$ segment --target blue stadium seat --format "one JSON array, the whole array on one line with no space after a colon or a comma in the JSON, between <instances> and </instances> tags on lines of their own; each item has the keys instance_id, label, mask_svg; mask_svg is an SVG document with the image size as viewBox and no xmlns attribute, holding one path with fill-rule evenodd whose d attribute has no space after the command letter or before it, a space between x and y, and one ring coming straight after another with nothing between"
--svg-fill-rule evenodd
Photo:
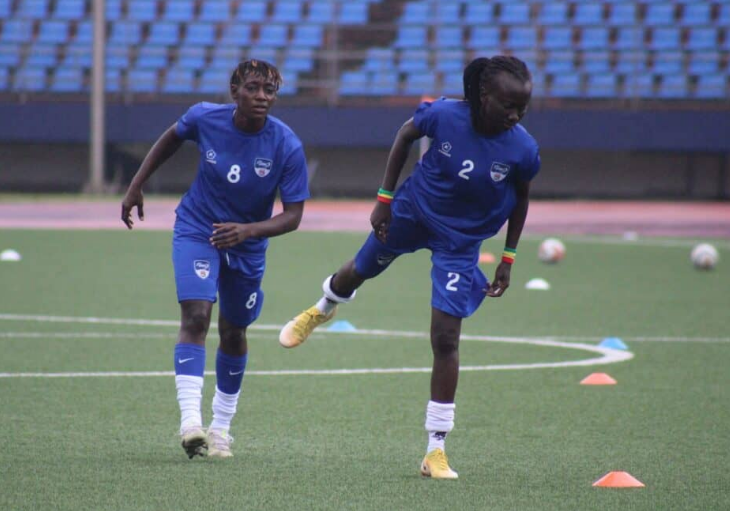
<instances>
[{"instance_id":1,"label":"blue stadium seat","mask_svg":"<svg viewBox=\"0 0 730 511\"><path fill-rule=\"evenodd\" d=\"M16 42L20 43L29 42L32 36L33 21L22 19L10 19L5 21L2 28L2 33L0 36L0 42Z\"/></svg>"},{"instance_id":2,"label":"blue stadium seat","mask_svg":"<svg viewBox=\"0 0 730 511\"><path fill-rule=\"evenodd\" d=\"M545 72L551 74L572 73L575 68L575 54L571 51L555 51L547 53L545 60L543 68Z\"/></svg>"},{"instance_id":3,"label":"blue stadium seat","mask_svg":"<svg viewBox=\"0 0 730 511\"><path fill-rule=\"evenodd\" d=\"M106 0L105 7L105 13L107 21L116 21L121 19L122 11L122 0ZM90 16L94 12L92 7L90 10Z\"/></svg>"},{"instance_id":4,"label":"blue stadium seat","mask_svg":"<svg viewBox=\"0 0 730 511\"><path fill-rule=\"evenodd\" d=\"M647 98L654 97L655 81L653 75L647 74L632 74L627 76L624 84L623 95L626 97L632 97Z\"/></svg>"},{"instance_id":5,"label":"blue stadium seat","mask_svg":"<svg viewBox=\"0 0 730 511\"><path fill-rule=\"evenodd\" d=\"M119 21L112 23L111 30L108 40L109 45L135 45L140 43L142 34L140 23L135 21Z\"/></svg>"},{"instance_id":6,"label":"blue stadium seat","mask_svg":"<svg viewBox=\"0 0 730 511\"><path fill-rule=\"evenodd\" d=\"M55 8L53 12L53 18L67 20L79 20L85 17L85 0L57 0ZM0 17L2 17L1 12Z\"/></svg>"},{"instance_id":7,"label":"blue stadium seat","mask_svg":"<svg viewBox=\"0 0 730 511\"><path fill-rule=\"evenodd\" d=\"M483 2L471 1L466 4L466 13L465 20L467 24L474 26L483 26L486 24L493 22L494 16L494 10L492 4Z\"/></svg>"},{"instance_id":8,"label":"blue stadium seat","mask_svg":"<svg viewBox=\"0 0 730 511\"><path fill-rule=\"evenodd\" d=\"M436 51L434 69L444 73L455 73L460 75L465 65L465 52L461 49L452 49L444 50L440 49Z\"/></svg>"},{"instance_id":9,"label":"blue stadium seat","mask_svg":"<svg viewBox=\"0 0 730 511\"><path fill-rule=\"evenodd\" d=\"M13 0L0 0L0 19L1 19L5 20L10 18L11 6L11 1ZM7 74L6 76L6 81L7 79Z\"/></svg>"},{"instance_id":10,"label":"blue stadium seat","mask_svg":"<svg viewBox=\"0 0 730 511\"><path fill-rule=\"evenodd\" d=\"M9 89L8 70L4 67L0 67L0 91Z\"/></svg>"},{"instance_id":11,"label":"blue stadium seat","mask_svg":"<svg viewBox=\"0 0 730 511\"><path fill-rule=\"evenodd\" d=\"M709 3L703 2L701 3L691 3L684 5L681 20L681 24L687 26L711 25L711 8L713 6Z\"/></svg>"},{"instance_id":12,"label":"blue stadium seat","mask_svg":"<svg viewBox=\"0 0 730 511\"><path fill-rule=\"evenodd\" d=\"M194 19L195 5L194 0L168 0L164 2L164 8L162 16L162 19L167 21L188 22Z\"/></svg>"},{"instance_id":13,"label":"blue stadium seat","mask_svg":"<svg viewBox=\"0 0 730 511\"><path fill-rule=\"evenodd\" d=\"M13 89L17 91L42 91L46 89L46 82L47 74L45 68L31 68L23 67L16 70L14 78Z\"/></svg>"},{"instance_id":14,"label":"blue stadium seat","mask_svg":"<svg viewBox=\"0 0 730 511\"><path fill-rule=\"evenodd\" d=\"M28 47L28 55L25 62L25 66L28 68L51 68L56 66L57 62L57 45L35 44Z\"/></svg>"},{"instance_id":15,"label":"blue stadium seat","mask_svg":"<svg viewBox=\"0 0 730 511\"><path fill-rule=\"evenodd\" d=\"M424 48L427 44L427 28L420 26L399 26L397 37L393 45L396 48Z\"/></svg>"},{"instance_id":16,"label":"blue stadium seat","mask_svg":"<svg viewBox=\"0 0 730 511\"><path fill-rule=\"evenodd\" d=\"M226 26L224 29L220 39L216 44L227 45L249 46L251 43L251 25L244 23L233 23ZM211 43L205 43L208 44L213 44L212 40Z\"/></svg>"},{"instance_id":17,"label":"blue stadium seat","mask_svg":"<svg viewBox=\"0 0 730 511\"><path fill-rule=\"evenodd\" d=\"M297 94L298 90L298 73L291 73L283 79L284 81L277 93L278 96L291 96Z\"/></svg>"},{"instance_id":18,"label":"blue stadium seat","mask_svg":"<svg viewBox=\"0 0 730 511\"><path fill-rule=\"evenodd\" d=\"M435 3L434 23L438 26L451 25L460 25L462 22L460 15L461 4L459 0L451 1L443 0Z\"/></svg>"},{"instance_id":19,"label":"blue stadium seat","mask_svg":"<svg viewBox=\"0 0 730 511\"><path fill-rule=\"evenodd\" d=\"M127 77L128 77L127 89L132 92L139 93L152 93L158 91L158 71L150 69L131 69L128 73Z\"/></svg>"},{"instance_id":20,"label":"blue stadium seat","mask_svg":"<svg viewBox=\"0 0 730 511\"><path fill-rule=\"evenodd\" d=\"M333 21L334 17L334 9L336 5L334 2L314 2L309 4L309 12L306 19L306 22L313 23L327 24Z\"/></svg>"},{"instance_id":21,"label":"blue stadium seat","mask_svg":"<svg viewBox=\"0 0 730 511\"><path fill-rule=\"evenodd\" d=\"M281 25L267 24L262 26L259 34L258 45L266 47L271 47L278 48L286 46L288 39L288 25Z\"/></svg>"},{"instance_id":22,"label":"blue stadium seat","mask_svg":"<svg viewBox=\"0 0 730 511\"><path fill-rule=\"evenodd\" d=\"M710 27L693 27L689 33L689 38L686 45L686 48L692 50L710 50L716 48L718 45L718 38L717 29Z\"/></svg>"},{"instance_id":23,"label":"blue stadium seat","mask_svg":"<svg viewBox=\"0 0 730 511\"><path fill-rule=\"evenodd\" d=\"M398 89L398 75L394 72L384 71L373 73L371 80L371 94L376 95L393 95L397 93Z\"/></svg>"},{"instance_id":24,"label":"blue stadium seat","mask_svg":"<svg viewBox=\"0 0 730 511\"><path fill-rule=\"evenodd\" d=\"M725 2L720 5L720 11L718 17L716 21L716 25L722 27L730 27L730 2ZM726 37L726 43L730 39Z\"/></svg>"},{"instance_id":25,"label":"blue stadium seat","mask_svg":"<svg viewBox=\"0 0 730 511\"><path fill-rule=\"evenodd\" d=\"M130 63L130 47L126 46L107 46L105 58L106 67L112 69L125 69L129 67Z\"/></svg>"},{"instance_id":26,"label":"blue stadium seat","mask_svg":"<svg viewBox=\"0 0 730 511\"><path fill-rule=\"evenodd\" d=\"M16 67L20 64L21 50L21 45L14 43L4 43L0 45L0 67Z\"/></svg>"},{"instance_id":27,"label":"blue stadium seat","mask_svg":"<svg viewBox=\"0 0 730 511\"><path fill-rule=\"evenodd\" d=\"M638 22L638 11L636 2L628 2L626 3L615 3L611 5L608 18L608 24L612 26L631 26Z\"/></svg>"},{"instance_id":28,"label":"blue stadium seat","mask_svg":"<svg viewBox=\"0 0 730 511\"><path fill-rule=\"evenodd\" d=\"M592 51L590 52L584 52L582 58L581 70L586 73L591 74L600 74L609 73L611 69L610 54L608 51Z\"/></svg>"},{"instance_id":29,"label":"blue stadium seat","mask_svg":"<svg viewBox=\"0 0 730 511\"><path fill-rule=\"evenodd\" d=\"M578 42L578 47L582 49L604 49L609 47L609 29L605 27L583 27Z\"/></svg>"},{"instance_id":30,"label":"blue stadium seat","mask_svg":"<svg viewBox=\"0 0 730 511\"><path fill-rule=\"evenodd\" d=\"M644 44L644 31L642 28L630 27L619 27L617 30L616 40L613 47L618 50L635 50L641 48Z\"/></svg>"},{"instance_id":31,"label":"blue stadium seat","mask_svg":"<svg viewBox=\"0 0 730 511\"><path fill-rule=\"evenodd\" d=\"M614 69L615 72L623 74L637 74L646 72L647 52L645 51L633 51L629 52L617 52L617 58Z\"/></svg>"},{"instance_id":32,"label":"blue stadium seat","mask_svg":"<svg viewBox=\"0 0 730 511\"><path fill-rule=\"evenodd\" d=\"M699 76L694 93L694 96L698 98L709 99L725 99L728 97L727 88L727 76L724 74L709 74L705 75Z\"/></svg>"},{"instance_id":33,"label":"blue stadium seat","mask_svg":"<svg viewBox=\"0 0 730 511\"><path fill-rule=\"evenodd\" d=\"M443 76L443 79L439 93L446 96L462 98L463 96L463 85L462 76L455 74L448 74Z\"/></svg>"},{"instance_id":34,"label":"blue stadium seat","mask_svg":"<svg viewBox=\"0 0 730 511\"><path fill-rule=\"evenodd\" d=\"M195 91L194 80L194 74L192 70L172 67L166 71L162 86L162 92L167 93L192 93Z\"/></svg>"},{"instance_id":35,"label":"blue stadium seat","mask_svg":"<svg viewBox=\"0 0 730 511\"><path fill-rule=\"evenodd\" d=\"M348 71L343 73L340 78L339 90L339 94L344 96L359 95L370 95L370 78L369 73L362 71Z\"/></svg>"},{"instance_id":36,"label":"blue stadium seat","mask_svg":"<svg viewBox=\"0 0 730 511\"><path fill-rule=\"evenodd\" d=\"M67 21L46 20L41 22L38 36L36 41L42 43L51 43L55 44L66 43L69 37L69 25Z\"/></svg>"},{"instance_id":37,"label":"blue stadium seat","mask_svg":"<svg viewBox=\"0 0 730 511\"><path fill-rule=\"evenodd\" d=\"M47 17L49 0L22 0L18 5L15 13L15 17L21 19L43 19Z\"/></svg>"},{"instance_id":38,"label":"blue stadium seat","mask_svg":"<svg viewBox=\"0 0 730 511\"><path fill-rule=\"evenodd\" d=\"M160 69L168 67L168 55L167 48L158 46L150 46L147 45L139 47L135 67L139 69Z\"/></svg>"},{"instance_id":39,"label":"blue stadium seat","mask_svg":"<svg viewBox=\"0 0 730 511\"><path fill-rule=\"evenodd\" d=\"M541 5L541 9L537 19L540 25L568 25L568 4L565 2L546 2Z\"/></svg>"},{"instance_id":40,"label":"blue stadium seat","mask_svg":"<svg viewBox=\"0 0 730 511\"><path fill-rule=\"evenodd\" d=\"M275 23L298 23L302 18L302 4L300 0L286 0L284 1L280 0L275 3L271 21Z\"/></svg>"},{"instance_id":41,"label":"blue stadium seat","mask_svg":"<svg viewBox=\"0 0 730 511\"><path fill-rule=\"evenodd\" d=\"M391 48L369 48L363 65L363 71L370 71L391 70L395 68L394 59L395 51Z\"/></svg>"},{"instance_id":42,"label":"blue stadium seat","mask_svg":"<svg viewBox=\"0 0 730 511\"><path fill-rule=\"evenodd\" d=\"M156 23L151 23L149 35L147 40L147 44L172 46L178 44L180 39L179 32L179 25L175 22L158 22Z\"/></svg>"},{"instance_id":43,"label":"blue stadium seat","mask_svg":"<svg viewBox=\"0 0 730 511\"><path fill-rule=\"evenodd\" d=\"M215 25L210 23L204 23L193 22L186 24L186 33L184 39L184 44L193 44L209 46L214 44L216 41ZM232 25L229 25L224 32L224 38L226 34ZM250 32L250 27L248 27L248 31Z\"/></svg>"},{"instance_id":44,"label":"blue stadium seat","mask_svg":"<svg viewBox=\"0 0 730 511\"><path fill-rule=\"evenodd\" d=\"M199 17L199 21L218 22L229 21L231 17L230 13L229 2L226 0L222 1L216 0L207 0L201 4L201 9Z\"/></svg>"},{"instance_id":45,"label":"blue stadium seat","mask_svg":"<svg viewBox=\"0 0 730 511\"><path fill-rule=\"evenodd\" d=\"M268 47L258 47L254 46L249 48L246 58L251 59L255 59L265 61L274 64L275 66L279 66L279 55L280 51L276 48ZM233 63L234 66L237 63Z\"/></svg>"},{"instance_id":46,"label":"blue stadium seat","mask_svg":"<svg viewBox=\"0 0 730 511\"><path fill-rule=\"evenodd\" d=\"M417 73L411 73L407 74L403 87L402 92L404 95L415 96L430 95L436 92L436 78L434 72L419 72Z\"/></svg>"},{"instance_id":47,"label":"blue stadium seat","mask_svg":"<svg viewBox=\"0 0 730 511\"><path fill-rule=\"evenodd\" d=\"M459 48L463 47L463 34L461 26L437 26L435 34L435 47L440 49L453 48Z\"/></svg>"},{"instance_id":48,"label":"blue stadium seat","mask_svg":"<svg viewBox=\"0 0 730 511\"><path fill-rule=\"evenodd\" d=\"M364 24L367 22L369 15L369 4L365 2L356 2L348 1L340 5L340 11L338 21L342 24L346 25L357 24Z\"/></svg>"},{"instance_id":49,"label":"blue stadium seat","mask_svg":"<svg viewBox=\"0 0 730 511\"><path fill-rule=\"evenodd\" d=\"M652 38L649 47L652 49L665 50L678 49L681 47L680 36L681 36L680 29L676 28L661 27L652 29Z\"/></svg>"},{"instance_id":50,"label":"blue stadium seat","mask_svg":"<svg viewBox=\"0 0 730 511\"><path fill-rule=\"evenodd\" d=\"M122 91L122 71L119 69L105 69L105 91L114 93Z\"/></svg>"},{"instance_id":51,"label":"blue stadium seat","mask_svg":"<svg viewBox=\"0 0 730 511\"><path fill-rule=\"evenodd\" d=\"M592 2L580 2L575 4L576 9L572 21L573 24L582 26L589 25L603 25L603 4Z\"/></svg>"},{"instance_id":52,"label":"blue stadium seat","mask_svg":"<svg viewBox=\"0 0 730 511\"><path fill-rule=\"evenodd\" d=\"M423 49L405 49L399 52L398 68L399 70L411 73L416 72L425 72L429 70L429 59L430 51Z\"/></svg>"},{"instance_id":53,"label":"blue stadium seat","mask_svg":"<svg viewBox=\"0 0 730 511\"><path fill-rule=\"evenodd\" d=\"M664 3L648 4L643 23L648 26L667 26L674 25L675 4L670 2L662 2Z\"/></svg>"},{"instance_id":54,"label":"blue stadium seat","mask_svg":"<svg viewBox=\"0 0 730 511\"><path fill-rule=\"evenodd\" d=\"M522 49L535 48L537 45L537 33L535 27L511 27L507 33L506 47L513 50L516 49Z\"/></svg>"},{"instance_id":55,"label":"blue stadium seat","mask_svg":"<svg viewBox=\"0 0 730 511\"><path fill-rule=\"evenodd\" d=\"M545 28L543 36L543 40L542 47L549 50L572 48L573 30L571 27L559 26L550 26Z\"/></svg>"},{"instance_id":56,"label":"blue stadium seat","mask_svg":"<svg viewBox=\"0 0 730 511\"><path fill-rule=\"evenodd\" d=\"M488 26L474 26L471 30L471 34L467 44L467 48L478 50L500 48L500 30L498 27Z\"/></svg>"},{"instance_id":57,"label":"blue stadium seat","mask_svg":"<svg viewBox=\"0 0 730 511\"><path fill-rule=\"evenodd\" d=\"M312 49L304 48L290 48L287 52L283 60L281 68L284 74L304 72L310 72L314 67L314 52Z\"/></svg>"},{"instance_id":58,"label":"blue stadium seat","mask_svg":"<svg viewBox=\"0 0 730 511\"><path fill-rule=\"evenodd\" d=\"M222 70L226 73L230 74L237 63L242 60L242 54L240 48L236 46L232 47L222 45L213 47L211 61L209 65L209 69L215 69Z\"/></svg>"},{"instance_id":59,"label":"blue stadium seat","mask_svg":"<svg viewBox=\"0 0 730 511\"><path fill-rule=\"evenodd\" d=\"M87 88L84 83L84 74L82 68L62 68L60 67L56 69L51 81L50 89L54 92L80 92L86 90Z\"/></svg>"},{"instance_id":60,"label":"blue stadium seat","mask_svg":"<svg viewBox=\"0 0 730 511\"><path fill-rule=\"evenodd\" d=\"M192 45L179 47L177 51L178 57L175 66L180 69L194 70L203 69L205 66L206 54L207 52L205 48L197 45Z\"/></svg>"},{"instance_id":61,"label":"blue stadium seat","mask_svg":"<svg viewBox=\"0 0 730 511\"><path fill-rule=\"evenodd\" d=\"M653 59L652 70L654 74L665 74L663 75L679 74L684 71L684 53L677 51L663 51L661 52L655 52Z\"/></svg>"},{"instance_id":62,"label":"blue stadium seat","mask_svg":"<svg viewBox=\"0 0 730 511\"><path fill-rule=\"evenodd\" d=\"M581 76L576 73L566 72L552 75L552 82L549 91L549 95L555 97L576 97L581 96Z\"/></svg>"},{"instance_id":63,"label":"blue stadium seat","mask_svg":"<svg viewBox=\"0 0 730 511\"><path fill-rule=\"evenodd\" d=\"M722 59L721 53L717 51L699 51L689 53L687 68L687 72L692 75L714 74L719 72Z\"/></svg>"},{"instance_id":64,"label":"blue stadium seat","mask_svg":"<svg viewBox=\"0 0 730 511\"><path fill-rule=\"evenodd\" d=\"M683 98L688 96L688 89L687 76L684 74L677 74L675 75L666 75L662 76L657 93L657 96L661 98Z\"/></svg>"},{"instance_id":65,"label":"blue stadium seat","mask_svg":"<svg viewBox=\"0 0 730 511\"><path fill-rule=\"evenodd\" d=\"M602 74L592 74L588 75L586 84L585 95L592 98L611 98L617 96L617 87L618 83L617 76L612 73L606 73Z\"/></svg>"},{"instance_id":66,"label":"blue stadium seat","mask_svg":"<svg viewBox=\"0 0 730 511\"><path fill-rule=\"evenodd\" d=\"M152 21L156 19L157 15L156 11L157 9L157 2L146 0L128 0L127 19L139 21Z\"/></svg>"},{"instance_id":67,"label":"blue stadium seat","mask_svg":"<svg viewBox=\"0 0 730 511\"><path fill-rule=\"evenodd\" d=\"M265 1L247 1L240 4L236 15L236 20L241 21L261 23L266 20L267 12L267 5Z\"/></svg>"},{"instance_id":68,"label":"blue stadium seat","mask_svg":"<svg viewBox=\"0 0 730 511\"><path fill-rule=\"evenodd\" d=\"M295 48L317 48L322 46L324 36L323 25L296 25L290 45Z\"/></svg>"},{"instance_id":69,"label":"blue stadium seat","mask_svg":"<svg viewBox=\"0 0 730 511\"><path fill-rule=\"evenodd\" d=\"M75 35L73 38L73 42L78 43L86 43L90 45L93 41L93 26L89 20L86 20L78 22Z\"/></svg>"},{"instance_id":70,"label":"blue stadium seat","mask_svg":"<svg viewBox=\"0 0 730 511\"><path fill-rule=\"evenodd\" d=\"M530 4L510 1L502 3L499 18L499 23L505 25L527 25L530 21Z\"/></svg>"},{"instance_id":71,"label":"blue stadium seat","mask_svg":"<svg viewBox=\"0 0 730 511\"><path fill-rule=\"evenodd\" d=\"M424 25L428 24L432 21L431 12L431 3L427 0L423 1L415 2L407 2L404 7L399 23L402 25Z\"/></svg>"},{"instance_id":72,"label":"blue stadium seat","mask_svg":"<svg viewBox=\"0 0 730 511\"><path fill-rule=\"evenodd\" d=\"M84 44L70 43L65 48L64 56L60 65L61 68L91 68L92 58L91 53L92 49L88 44Z\"/></svg>"}]
</instances>

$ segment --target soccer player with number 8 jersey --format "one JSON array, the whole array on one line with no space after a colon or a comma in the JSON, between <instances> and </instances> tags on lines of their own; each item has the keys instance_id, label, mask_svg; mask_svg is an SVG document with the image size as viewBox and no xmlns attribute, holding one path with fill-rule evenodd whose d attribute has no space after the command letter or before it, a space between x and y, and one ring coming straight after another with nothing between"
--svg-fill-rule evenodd
<instances>
[{"instance_id":1,"label":"soccer player with number 8 jersey","mask_svg":"<svg viewBox=\"0 0 730 511\"><path fill-rule=\"evenodd\" d=\"M263 61L249 60L238 64L229 81L232 104L199 103L193 106L156 141L132 181L122 203L122 220L130 230L133 226L131 211L137 206L139 220L144 220L142 187L152 174L188 139L197 144L200 155L197 177L176 208L172 255L178 299L181 309L181 326L174 352L177 396L181 412L180 433L184 450L190 458L200 454L224 458L232 456L229 429L236 410L248 354L246 329L260 314L264 297L261 287L268 239L297 229L301 220L305 201L309 197L306 160L301 142L289 127L268 113L283 79L276 67ZM216 358L216 389L213 401L213 419L206 431L202 426L201 405L205 359L205 339L210 324L212 307L217 298L221 300L218 326L220 341ZM272 217L273 204L278 191L284 211Z\"/></svg>"}]
</instances>

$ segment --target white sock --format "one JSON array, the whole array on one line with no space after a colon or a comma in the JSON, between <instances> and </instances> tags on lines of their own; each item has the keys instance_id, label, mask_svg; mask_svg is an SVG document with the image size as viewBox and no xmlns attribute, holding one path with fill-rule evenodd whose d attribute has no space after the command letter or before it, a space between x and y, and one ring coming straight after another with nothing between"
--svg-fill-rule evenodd
<instances>
[{"instance_id":1,"label":"white sock","mask_svg":"<svg viewBox=\"0 0 730 511\"><path fill-rule=\"evenodd\" d=\"M438 403L430 400L427 405L425 427L428 433L428 440L427 453L439 448L445 452L445 439L447 435L454 427L455 403Z\"/></svg>"},{"instance_id":2,"label":"white sock","mask_svg":"<svg viewBox=\"0 0 730 511\"><path fill-rule=\"evenodd\" d=\"M228 431L232 420L237 410L237 404L240 393L240 391L235 394L226 394L216 387L215 395L213 399L212 407L213 413L213 419L210 425L210 429L214 429Z\"/></svg>"},{"instance_id":3,"label":"white sock","mask_svg":"<svg viewBox=\"0 0 730 511\"><path fill-rule=\"evenodd\" d=\"M181 425L180 429L181 433L185 429L196 426L202 427L201 404L204 379L201 377L186 375L176 375L175 380L177 392L177 398L181 413Z\"/></svg>"},{"instance_id":4,"label":"white sock","mask_svg":"<svg viewBox=\"0 0 730 511\"><path fill-rule=\"evenodd\" d=\"M337 305L337 303L329 300L323 296L315 305L318 310L324 314L329 314Z\"/></svg>"}]
</instances>

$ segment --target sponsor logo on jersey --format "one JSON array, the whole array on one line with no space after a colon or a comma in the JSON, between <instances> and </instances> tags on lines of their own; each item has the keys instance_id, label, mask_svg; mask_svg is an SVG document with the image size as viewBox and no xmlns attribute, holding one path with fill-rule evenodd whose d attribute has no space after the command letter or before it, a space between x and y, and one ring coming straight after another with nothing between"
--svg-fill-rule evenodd
<instances>
[{"instance_id":1,"label":"sponsor logo on jersey","mask_svg":"<svg viewBox=\"0 0 730 511\"><path fill-rule=\"evenodd\" d=\"M506 164L498 162L493 162L490 170L490 174L493 181L498 182L502 181L508 174L510 170L510 166Z\"/></svg>"},{"instance_id":2,"label":"sponsor logo on jersey","mask_svg":"<svg viewBox=\"0 0 730 511\"><path fill-rule=\"evenodd\" d=\"M209 276L210 272L210 262L205 260L194 260L194 268L195 272L200 279L205 279Z\"/></svg>"},{"instance_id":3,"label":"sponsor logo on jersey","mask_svg":"<svg viewBox=\"0 0 730 511\"><path fill-rule=\"evenodd\" d=\"M205 154L205 158L207 162L214 164L217 164L216 159L217 155L215 151L211 149L208 149Z\"/></svg>"},{"instance_id":4,"label":"sponsor logo on jersey","mask_svg":"<svg viewBox=\"0 0 730 511\"><path fill-rule=\"evenodd\" d=\"M450 158L451 156L450 151L451 153L452 146L450 142L447 141L442 143L440 149L439 147L439 152L444 155Z\"/></svg>"},{"instance_id":5,"label":"sponsor logo on jersey","mask_svg":"<svg viewBox=\"0 0 730 511\"><path fill-rule=\"evenodd\" d=\"M386 266L392 262L395 258L395 254L377 254L377 261L378 265L382 266Z\"/></svg>"},{"instance_id":6,"label":"sponsor logo on jersey","mask_svg":"<svg viewBox=\"0 0 730 511\"><path fill-rule=\"evenodd\" d=\"M260 177L264 177L268 175L272 168L273 164L272 160L267 159L263 158L256 158L254 162L254 170L256 174Z\"/></svg>"}]
</instances>

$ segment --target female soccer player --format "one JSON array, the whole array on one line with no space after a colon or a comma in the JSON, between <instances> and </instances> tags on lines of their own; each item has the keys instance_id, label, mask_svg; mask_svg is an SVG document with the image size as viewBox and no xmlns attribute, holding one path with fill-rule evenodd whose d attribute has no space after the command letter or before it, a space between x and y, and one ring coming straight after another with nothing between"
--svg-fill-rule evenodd
<instances>
[{"instance_id":1,"label":"female soccer player","mask_svg":"<svg viewBox=\"0 0 730 511\"><path fill-rule=\"evenodd\" d=\"M458 348L462 318L470 316L480 305L485 296L500 297L509 286L511 269L527 213L530 180L538 173L540 165L538 144L518 122L526 112L531 96L531 77L525 63L514 57L477 58L464 71L464 100L443 99L420 104L413 117L400 128L391 149L377 202L370 218L373 230L357 255L323 282L324 297L284 326L280 334L280 344L289 348L297 346L306 340L314 328L333 317L337 304L350 302L361 283L382 273L396 257L425 247L432 251L432 297L431 342L434 358L431 381L431 398L427 405L425 427L428 433L427 453L421 465L421 474L434 478L456 479L459 475L450 468L445 454L444 439L454 426L455 398L459 368ZM479 250L482 241L495 235L507 220L508 224L505 249L491 286L478 267ZM431 146L408 179L393 193L412 143L424 136L432 138Z\"/></svg>"},{"instance_id":2,"label":"female soccer player","mask_svg":"<svg viewBox=\"0 0 730 511\"><path fill-rule=\"evenodd\" d=\"M288 126L268 113L276 98L282 79L277 67L262 61L250 60L238 64L230 79L231 104L199 103L190 108L178 121L165 131L150 150L132 181L122 203L121 219L131 230L133 226L131 211L136 205L139 219L144 220L142 187L155 170L187 140L197 143L200 154L197 177L176 208L172 253L178 299L181 309L181 325L174 355L177 395L181 413L180 433L183 447L188 456L230 457L232 437L228 433L236 408L248 354L246 329L260 314L264 297L261 287L268 238L296 230L300 222L305 200L309 197L306 162L302 143ZM205 359L205 340L211 318L211 311L217 295L221 298L218 325L220 339L216 360L216 390L212 405L214 418L206 432L202 427L201 405ZM272 210L277 190L281 193L283 212L272 217Z\"/></svg>"}]
</instances>

